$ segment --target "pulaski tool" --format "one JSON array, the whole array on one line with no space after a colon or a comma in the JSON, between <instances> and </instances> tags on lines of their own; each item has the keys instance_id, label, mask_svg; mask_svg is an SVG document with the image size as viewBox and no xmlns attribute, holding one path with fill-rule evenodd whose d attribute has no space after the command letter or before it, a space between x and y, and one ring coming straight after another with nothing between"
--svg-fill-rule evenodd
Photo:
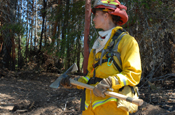
<instances>
[{"instance_id":1,"label":"pulaski tool","mask_svg":"<svg viewBox=\"0 0 175 115\"><path fill-rule=\"evenodd\" d=\"M129 97L126 96L115 92L106 91L105 94L106 95L120 99L130 102L139 106L141 106L143 104L143 100L141 99L140 99ZM52 88L58 88L60 84L61 79L64 78L68 77L68 76L67 74L71 72L77 71L78 69L76 63L74 63L69 69L54 81L50 86ZM93 86L79 82L70 78L69 81L70 79L70 84L78 86L91 90L93 90L94 86Z\"/></svg>"}]
</instances>

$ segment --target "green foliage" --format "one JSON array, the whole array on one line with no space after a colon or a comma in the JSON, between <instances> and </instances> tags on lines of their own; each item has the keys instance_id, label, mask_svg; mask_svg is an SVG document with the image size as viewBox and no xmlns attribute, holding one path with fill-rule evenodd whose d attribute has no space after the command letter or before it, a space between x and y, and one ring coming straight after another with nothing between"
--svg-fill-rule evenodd
<instances>
[{"instance_id":1,"label":"green foliage","mask_svg":"<svg viewBox=\"0 0 175 115\"><path fill-rule=\"evenodd\" d=\"M7 30L11 30L14 32L12 33L20 34L24 34L25 30L25 28L23 24L19 23L7 23L3 25L0 29L0 31Z\"/></svg>"},{"instance_id":2,"label":"green foliage","mask_svg":"<svg viewBox=\"0 0 175 115\"><path fill-rule=\"evenodd\" d=\"M23 35L21 38L21 52L23 57L25 57L25 53L26 47L25 49L26 45L26 36Z\"/></svg>"}]
</instances>

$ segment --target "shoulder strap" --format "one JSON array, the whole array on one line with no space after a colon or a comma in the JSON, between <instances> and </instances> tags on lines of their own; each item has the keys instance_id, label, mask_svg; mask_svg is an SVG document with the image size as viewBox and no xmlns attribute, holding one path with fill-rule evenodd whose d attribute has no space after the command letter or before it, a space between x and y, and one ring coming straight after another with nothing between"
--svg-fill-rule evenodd
<instances>
[{"instance_id":1,"label":"shoulder strap","mask_svg":"<svg viewBox=\"0 0 175 115\"><path fill-rule=\"evenodd\" d=\"M112 38L112 42L110 44L107 49L103 49L101 54L100 63L99 61L100 66L102 63L102 59L104 55L108 52L111 52L115 44L115 40L118 40L118 38L121 34L122 32L123 34L123 30L120 29L118 30L117 31ZM118 57L118 56L117 55L117 57Z\"/></svg>"},{"instance_id":2,"label":"shoulder strap","mask_svg":"<svg viewBox=\"0 0 175 115\"><path fill-rule=\"evenodd\" d=\"M121 65L122 65L121 57L119 56L121 56L119 52L116 50L118 50L118 46L120 41L125 34L126 36L126 33L122 33L124 34L120 35L118 39L116 44L113 46L112 51L114 54L118 59Z\"/></svg>"},{"instance_id":3,"label":"shoulder strap","mask_svg":"<svg viewBox=\"0 0 175 115\"><path fill-rule=\"evenodd\" d=\"M112 38L114 43L113 46L112 46L108 49L110 49L110 53L111 51L118 59L121 65L122 65L121 56L120 58L120 53L118 51L118 46L120 41L124 35L125 35L127 34L122 32L126 32L124 29L122 30L118 30L113 37L114 38ZM123 34L122 35L122 33L123 33ZM116 42L116 40L117 40L117 41Z\"/></svg>"},{"instance_id":4,"label":"shoulder strap","mask_svg":"<svg viewBox=\"0 0 175 115\"><path fill-rule=\"evenodd\" d=\"M114 56L116 56L118 59L121 65L122 63L121 59L120 54L117 50L118 50L118 45L123 36L127 34L122 32L125 32L125 30L118 30L114 35L112 39L113 44L109 46L108 47L108 48L104 50L103 48L102 52L101 56L102 55L100 59L100 61L98 61L95 65L94 63L94 68L95 68L103 63L108 61L108 59L102 59L102 58L107 52L110 53L108 52L113 52ZM122 70L118 65L113 58L112 56L111 60L113 60L113 62L116 67L119 71L120 73Z\"/></svg>"}]
</instances>

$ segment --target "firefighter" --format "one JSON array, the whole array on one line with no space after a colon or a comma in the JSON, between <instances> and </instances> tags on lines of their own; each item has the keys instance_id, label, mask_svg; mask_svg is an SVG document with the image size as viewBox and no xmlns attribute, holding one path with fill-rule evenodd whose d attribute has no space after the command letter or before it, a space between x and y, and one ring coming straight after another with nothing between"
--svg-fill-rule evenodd
<instances>
[{"instance_id":1,"label":"firefighter","mask_svg":"<svg viewBox=\"0 0 175 115\"><path fill-rule=\"evenodd\" d=\"M81 105L82 115L129 115L129 112L133 113L133 112L137 111L137 106L128 102L111 97L104 94L105 91L111 91L123 94L128 96L138 98L138 90L136 86L139 84L141 76L141 62L139 48L138 44L134 37L133 37L120 26L124 24L128 21L128 16L126 12L127 8L123 5L117 0L95 0L94 7L93 5L92 12L94 15L93 21L96 29L101 29L103 30L98 32L99 36L95 41L89 56L87 71L88 69L87 75L78 79L79 82L85 83L96 87L91 91L87 89L84 89L84 94L81 100ZM61 83L63 86L66 85L66 80L62 79ZM76 87L79 89L83 89L82 87Z\"/></svg>"}]
</instances>

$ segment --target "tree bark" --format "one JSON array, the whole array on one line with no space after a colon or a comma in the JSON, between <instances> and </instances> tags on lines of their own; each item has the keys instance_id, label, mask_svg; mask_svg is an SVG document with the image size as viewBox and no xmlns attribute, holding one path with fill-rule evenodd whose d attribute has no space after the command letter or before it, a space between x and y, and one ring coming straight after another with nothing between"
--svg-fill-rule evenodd
<instances>
[{"instance_id":1,"label":"tree bark","mask_svg":"<svg viewBox=\"0 0 175 115\"><path fill-rule=\"evenodd\" d=\"M89 40L88 41L89 37L90 25L90 21L91 17L90 19L91 15L91 0L86 0L85 9L85 21L84 36L84 58L83 71L84 75L87 71L86 72L87 68L88 62L89 52L89 42L88 44Z\"/></svg>"},{"instance_id":2,"label":"tree bark","mask_svg":"<svg viewBox=\"0 0 175 115\"><path fill-rule=\"evenodd\" d=\"M45 23L46 11L46 5L47 5L45 0L43 0L43 4L42 15L43 20L42 25L41 35L40 42L39 51L41 51L42 42L44 29L44 23L45 25L44 21Z\"/></svg>"},{"instance_id":3,"label":"tree bark","mask_svg":"<svg viewBox=\"0 0 175 115\"><path fill-rule=\"evenodd\" d=\"M77 37L77 51L78 49L77 54L77 63L78 71L76 72L80 73L81 72L80 69L80 58L81 60L80 56L81 50L81 44L80 43L81 39L79 34Z\"/></svg>"},{"instance_id":4,"label":"tree bark","mask_svg":"<svg viewBox=\"0 0 175 115\"><path fill-rule=\"evenodd\" d=\"M26 61L25 61L27 64L28 60L27 61L29 50L28 51L29 40L29 36L28 38L29 34L28 30L28 26L29 12L29 4L28 6L29 2L28 4L29 0L27 0L27 26L26 39L26 52L25 50Z\"/></svg>"},{"instance_id":5,"label":"tree bark","mask_svg":"<svg viewBox=\"0 0 175 115\"><path fill-rule=\"evenodd\" d=\"M31 30L31 34L30 47L30 51L34 50L33 49L33 25L34 17L33 19L34 15L34 14L32 14L32 17L31 24L30 25L31 29L30 32ZM34 10L34 1L36 0L33 0L32 7L32 13L35 11Z\"/></svg>"},{"instance_id":6,"label":"tree bark","mask_svg":"<svg viewBox=\"0 0 175 115\"><path fill-rule=\"evenodd\" d=\"M42 23L42 28L40 42L39 51L41 51L42 43L43 36L44 28L45 24L44 26L45 22L46 12L46 5L47 5L45 0L43 0L43 4L42 15L43 20Z\"/></svg>"},{"instance_id":7,"label":"tree bark","mask_svg":"<svg viewBox=\"0 0 175 115\"><path fill-rule=\"evenodd\" d=\"M21 64L22 59L21 55L22 57L21 52L21 34L19 31L18 36L18 69L20 69L22 65ZM20 19L21 19L22 7L22 0L20 1L21 3L21 5L18 5L18 14L19 22L18 20L19 24L20 24L21 24ZM19 26L20 26L21 25L19 25Z\"/></svg>"},{"instance_id":8,"label":"tree bark","mask_svg":"<svg viewBox=\"0 0 175 115\"><path fill-rule=\"evenodd\" d=\"M65 47L66 39L65 35L66 31L66 25L67 27L66 23L66 19L65 18L66 12L64 11L62 15L63 18L62 23L62 35L61 46L61 50L60 55L61 53L61 58L64 59L65 51Z\"/></svg>"},{"instance_id":9,"label":"tree bark","mask_svg":"<svg viewBox=\"0 0 175 115\"><path fill-rule=\"evenodd\" d=\"M55 42L56 34L57 27L59 19L59 17L55 16L57 17L55 21L53 32L52 44L53 43ZM56 16L57 15L60 13L61 1L62 0L58 0L58 4Z\"/></svg>"},{"instance_id":10,"label":"tree bark","mask_svg":"<svg viewBox=\"0 0 175 115\"><path fill-rule=\"evenodd\" d=\"M37 43L37 0L35 0L35 38L34 39L35 49L36 51Z\"/></svg>"},{"instance_id":11,"label":"tree bark","mask_svg":"<svg viewBox=\"0 0 175 115\"><path fill-rule=\"evenodd\" d=\"M71 58L72 58L70 53L72 49L71 48L71 47L73 43L74 42L71 42L73 38L70 40L68 39L70 39L67 35L67 43L66 41L67 47L67 61L66 59L67 63L67 68L71 66L70 64L71 60ZM67 26L66 30L67 28L67 33L69 33L70 29L69 25L68 27L69 12L69 2L70 4L69 0L67 0L66 3L66 28Z\"/></svg>"},{"instance_id":12,"label":"tree bark","mask_svg":"<svg viewBox=\"0 0 175 115\"><path fill-rule=\"evenodd\" d=\"M11 38L12 44L12 71L15 71L15 60L16 56L15 51L15 46L14 37Z\"/></svg>"}]
</instances>

